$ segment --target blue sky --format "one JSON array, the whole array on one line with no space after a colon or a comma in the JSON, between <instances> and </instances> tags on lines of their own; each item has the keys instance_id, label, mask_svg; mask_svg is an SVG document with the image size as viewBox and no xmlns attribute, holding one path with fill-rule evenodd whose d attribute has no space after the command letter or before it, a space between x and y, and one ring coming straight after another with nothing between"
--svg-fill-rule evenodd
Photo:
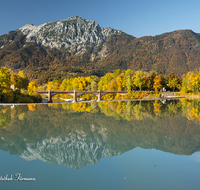
<instances>
[{"instance_id":1,"label":"blue sky","mask_svg":"<svg viewBox=\"0 0 200 190\"><path fill-rule=\"evenodd\" d=\"M115 0L102 0L98 1L90 0L56 0L52 1L42 0L36 0L32 1L28 0L1 0L0 5L1 9L0 14L0 35L7 33L9 31L17 29L27 24L39 25L51 21L62 20L72 16L80 16L87 20L96 20L101 27L109 27L120 30L126 33L137 37L158 35L163 33L181 29L190 29L197 33L200 33L200 9L199 11L200 4L200 0L121 0L123 1Z\"/></svg>"}]
</instances>

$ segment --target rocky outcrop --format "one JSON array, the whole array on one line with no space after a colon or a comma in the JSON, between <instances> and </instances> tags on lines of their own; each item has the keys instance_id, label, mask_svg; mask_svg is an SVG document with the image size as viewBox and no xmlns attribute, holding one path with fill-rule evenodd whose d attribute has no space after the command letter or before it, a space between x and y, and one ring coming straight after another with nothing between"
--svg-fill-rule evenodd
<instances>
[{"instance_id":1,"label":"rocky outcrop","mask_svg":"<svg viewBox=\"0 0 200 190\"><path fill-rule=\"evenodd\" d=\"M104 28L100 27L96 21L89 21L77 16L74 16L64 20L46 23L38 26L31 25L33 24L28 24L24 26L19 29L26 37L26 42L34 42L41 46L49 47L59 49L64 48L68 48L69 52L78 53L84 53L87 46L92 46L90 45L96 46L103 45L107 38L113 34L117 34L119 35L124 32L110 28Z\"/></svg>"}]
</instances>

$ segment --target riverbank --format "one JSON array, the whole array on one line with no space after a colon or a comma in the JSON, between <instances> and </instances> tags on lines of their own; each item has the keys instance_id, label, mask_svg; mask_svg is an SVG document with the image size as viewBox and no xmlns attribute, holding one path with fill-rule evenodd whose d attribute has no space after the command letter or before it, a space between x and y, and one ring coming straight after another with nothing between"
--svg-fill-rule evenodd
<instances>
[{"instance_id":1,"label":"riverbank","mask_svg":"<svg viewBox=\"0 0 200 190\"><path fill-rule=\"evenodd\" d=\"M42 102L42 98L39 94L35 93L31 95L30 95L25 91L20 92L22 91L18 89L16 90L12 90L0 92L0 103L12 103L10 104L17 103L40 103Z\"/></svg>"}]
</instances>

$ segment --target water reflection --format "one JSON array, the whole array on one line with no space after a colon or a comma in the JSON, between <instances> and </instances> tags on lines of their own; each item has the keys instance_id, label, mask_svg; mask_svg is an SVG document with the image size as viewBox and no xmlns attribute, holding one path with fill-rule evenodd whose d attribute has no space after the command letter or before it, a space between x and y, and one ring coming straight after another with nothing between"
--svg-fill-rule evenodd
<instances>
[{"instance_id":1,"label":"water reflection","mask_svg":"<svg viewBox=\"0 0 200 190\"><path fill-rule=\"evenodd\" d=\"M199 126L200 112L199 102L194 102L186 100L181 100L167 101L164 105L161 101L138 102L105 102L79 103L69 104L71 103L40 105L16 106L12 108L9 106L0 106L0 149L21 157L29 161L38 159L47 162L54 163L77 169L89 164L96 164L100 158L111 157L121 154L137 147L148 149L154 148L163 151L181 155L189 155L199 150L200 144L200 130Z\"/></svg>"}]
</instances>

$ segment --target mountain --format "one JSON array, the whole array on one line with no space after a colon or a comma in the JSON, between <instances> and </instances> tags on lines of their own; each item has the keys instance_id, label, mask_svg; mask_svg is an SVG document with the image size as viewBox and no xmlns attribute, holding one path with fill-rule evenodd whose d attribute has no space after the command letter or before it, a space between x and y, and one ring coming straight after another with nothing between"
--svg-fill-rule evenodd
<instances>
[{"instance_id":1,"label":"mountain","mask_svg":"<svg viewBox=\"0 0 200 190\"><path fill-rule=\"evenodd\" d=\"M15 72L22 70L29 75L29 78L41 83L56 79L61 79L79 76L95 75L102 76L107 72L119 69L127 69L148 71L153 70L160 71L164 74L169 74L171 71L180 76L195 69L199 69L200 55L200 35L190 30L179 30L155 36L148 36L140 38L136 38L125 33L119 30L115 30L111 28L103 28L95 21L89 21L79 17L75 16L64 20L46 23L38 26L28 24L15 31L11 31L4 35L0 36L0 67L4 66Z\"/></svg>"}]
</instances>

